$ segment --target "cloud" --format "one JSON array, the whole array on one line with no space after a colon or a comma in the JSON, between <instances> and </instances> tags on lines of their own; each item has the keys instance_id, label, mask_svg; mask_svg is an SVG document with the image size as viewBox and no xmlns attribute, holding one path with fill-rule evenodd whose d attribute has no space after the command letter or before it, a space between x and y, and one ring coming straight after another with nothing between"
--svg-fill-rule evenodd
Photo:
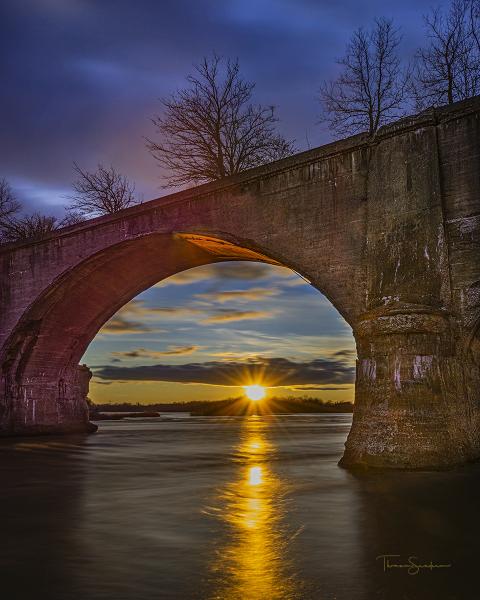
<instances>
[{"instance_id":1,"label":"cloud","mask_svg":"<svg viewBox=\"0 0 480 600\"><path fill-rule=\"evenodd\" d=\"M111 335L134 334L143 333L164 332L164 330L152 327L149 323L149 321L165 318L188 318L203 312L200 310L188 307L151 307L145 306L144 302L140 300L133 300L120 309L101 329L98 333Z\"/></svg>"},{"instance_id":2,"label":"cloud","mask_svg":"<svg viewBox=\"0 0 480 600\"><path fill-rule=\"evenodd\" d=\"M234 310L221 309L210 314L204 310L190 307L180 306L149 307L144 305L143 301L133 300L118 311L103 327L99 333L113 335L147 333L165 331L151 326L151 322L160 319L194 319L202 325L260 319L269 319L274 317L277 311ZM243 298L241 291L239 293ZM156 356L164 355L163 353Z\"/></svg>"},{"instance_id":3,"label":"cloud","mask_svg":"<svg viewBox=\"0 0 480 600\"><path fill-rule=\"evenodd\" d=\"M137 300L133 300L118 311L112 320L115 327L118 321L118 330L121 323L128 323L131 325L139 327L146 327L141 331L150 331L147 325L137 322L131 323L128 318L133 317L148 319L160 319L164 318L179 319L190 318L194 317L200 324L206 325L216 323L272 318L276 313L275 311L239 310L234 310L222 309L215 311L211 314L204 310L186 306L174 306L148 307L144 305L143 301ZM198 320L199 315L204 315L203 319Z\"/></svg>"},{"instance_id":4,"label":"cloud","mask_svg":"<svg viewBox=\"0 0 480 600\"><path fill-rule=\"evenodd\" d=\"M143 315L145 309L141 300L137 300L135 299L126 304L117 311L116 315Z\"/></svg>"},{"instance_id":5,"label":"cloud","mask_svg":"<svg viewBox=\"0 0 480 600\"><path fill-rule=\"evenodd\" d=\"M290 278L297 279L297 276L288 268L256 262L240 261L216 263L193 268L179 273L157 283L155 287L165 287L171 285L187 285L198 282L209 281L213 279L222 280L253 281L263 280L274 277Z\"/></svg>"},{"instance_id":6,"label":"cloud","mask_svg":"<svg viewBox=\"0 0 480 600\"><path fill-rule=\"evenodd\" d=\"M167 350L159 351L141 348L129 351L119 352L111 352L112 356L122 358L157 358L162 356L179 355L185 355L193 353L201 347L197 345L193 345L191 346L169 347Z\"/></svg>"},{"instance_id":7,"label":"cloud","mask_svg":"<svg viewBox=\"0 0 480 600\"><path fill-rule=\"evenodd\" d=\"M335 391L350 390L352 387L342 386L331 386L313 385L311 386L307 385L303 386L298 386L292 387L292 390L297 391Z\"/></svg>"},{"instance_id":8,"label":"cloud","mask_svg":"<svg viewBox=\"0 0 480 600\"><path fill-rule=\"evenodd\" d=\"M222 304L226 302L232 302L258 301L266 299L279 294L279 290L274 288L252 288L247 290L214 291L195 294L195 298L215 302Z\"/></svg>"},{"instance_id":9,"label":"cloud","mask_svg":"<svg viewBox=\"0 0 480 600\"><path fill-rule=\"evenodd\" d=\"M276 313L274 312L250 310L246 311L222 310L211 316L201 320L200 323L205 325L209 324L240 321L248 320L267 319L273 318Z\"/></svg>"},{"instance_id":10,"label":"cloud","mask_svg":"<svg viewBox=\"0 0 480 600\"><path fill-rule=\"evenodd\" d=\"M221 264L211 265L217 268L217 277L221 279L252 280L259 280L269 278L273 276L291 277L292 271L285 267L256 262L241 261L239 262L226 262Z\"/></svg>"},{"instance_id":11,"label":"cloud","mask_svg":"<svg viewBox=\"0 0 480 600\"><path fill-rule=\"evenodd\" d=\"M201 310L189 307L183 307L159 307L148 309L147 316L160 317L170 317L179 318L190 317L194 315L197 315L202 312Z\"/></svg>"},{"instance_id":12,"label":"cloud","mask_svg":"<svg viewBox=\"0 0 480 600\"><path fill-rule=\"evenodd\" d=\"M329 359L317 359L307 362L296 362L283 358L274 358L261 357L244 361L209 361L202 363L189 363L181 365L169 365L165 364L147 365L133 367L101 366L95 372L95 377L103 380L126 381L162 381L230 386L244 385L247 381L260 381L269 386L297 386L331 384L350 384L354 382L355 368L341 360Z\"/></svg>"},{"instance_id":13,"label":"cloud","mask_svg":"<svg viewBox=\"0 0 480 600\"><path fill-rule=\"evenodd\" d=\"M332 357L333 356L340 359L350 360L350 361L356 357L356 351L352 349L343 349L333 353Z\"/></svg>"},{"instance_id":14,"label":"cloud","mask_svg":"<svg viewBox=\"0 0 480 600\"><path fill-rule=\"evenodd\" d=\"M213 272L212 267L215 265L208 265L193 268L178 273L158 282L154 287L160 288L172 285L182 286L183 285L188 285L202 281L208 280L216 276Z\"/></svg>"},{"instance_id":15,"label":"cloud","mask_svg":"<svg viewBox=\"0 0 480 600\"><path fill-rule=\"evenodd\" d=\"M219 358L223 361L229 361L233 360L237 361L242 360L257 360L259 356L259 353L250 351L226 351L210 352L209 355L211 357ZM266 354L262 352L263 357Z\"/></svg>"},{"instance_id":16,"label":"cloud","mask_svg":"<svg viewBox=\"0 0 480 600\"><path fill-rule=\"evenodd\" d=\"M309 281L305 278L299 275L295 274L292 273L292 276L286 281L282 284L286 287L295 287L305 285L311 285L311 282Z\"/></svg>"},{"instance_id":17,"label":"cloud","mask_svg":"<svg viewBox=\"0 0 480 600\"><path fill-rule=\"evenodd\" d=\"M196 61L214 45L221 54L240 58L242 73L257 84L254 101L267 105L273 102L279 106L280 131L305 147L327 141L332 137L316 126L318 105L313 98L320 78L335 76L338 70L334 57L341 55L352 31L385 11L406 31L407 56L423 39L422 11L428 11L431 0L384 1L327 3L309 0L287 0L283 2L240 0L221 3L210 0L194 3L190 0L125 2L74 0L4 0L2 4L3 45L10 50L15 60L4 61L2 75L1 114L9 117L2 122L1 162L3 174L11 179L21 176L35 184L37 188L70 187L72 159L91 168L100 160L111 162L137 182L137 189L148 198L158 195L158 170L145 155L143 136L153 134L148 119L159 110L157 98L166 96L185 85L185 78ZM34 204L36 210L44 211L49 202L41 200ZM42 119L38 119L37 106L42 106ZM42 152L48 141L48 152ZM287 76L291 85L284 85Z\"/></svg>"},{"instance_id":18,"label":"cloud","mask_svg":"<svg viewBox=\"0 0 480 600\"><path fill-rule=\"evenodd\" d=\"M197 315L203 311L195 308L180 306L169 306L151 307L145 306L144 301L135 299L118 310L115 316L122 318L139 317L147 319L157 319L167 317L185 317L195 315Z\"/></svg>"},{"instance_id":19,"label":"cloud","mask_svg":"<svg viewBox=\"0 0 480 600\"><path fill-rule=\"evenodd\" d=\"M100 334L116 335L129 334L146 333L154 331L144 323L129 320L117 314L117 315L110 319L99 331Z\"/></svg>"}]
</instances>

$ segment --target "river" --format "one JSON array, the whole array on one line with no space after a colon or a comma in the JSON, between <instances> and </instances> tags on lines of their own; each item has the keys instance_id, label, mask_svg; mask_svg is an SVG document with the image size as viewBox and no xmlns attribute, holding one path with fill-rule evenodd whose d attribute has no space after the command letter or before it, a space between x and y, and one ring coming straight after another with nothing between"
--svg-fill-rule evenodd
<instances>
[{"instance_id":1,"label":"river","mask_svg":"<svg viewBox=\"0 0 480 600\"><path fill-rule=\"evenodd\" d=\"M478 599L477 571L479 542L480 466L476 464L445 472L382 472L352 473L337 466L351 422L351 414L239 418L166 416L159 419L100 422L98 434L82 436L5 439L0 443L1 491L0 598L7 600L154 600L166 599L235 600L425 600ZM414 564L438 565L411 573L404 567L385 569L385 555L398 555L390 561L404 565L410 556Z\"/></svg>"}]
</instances>

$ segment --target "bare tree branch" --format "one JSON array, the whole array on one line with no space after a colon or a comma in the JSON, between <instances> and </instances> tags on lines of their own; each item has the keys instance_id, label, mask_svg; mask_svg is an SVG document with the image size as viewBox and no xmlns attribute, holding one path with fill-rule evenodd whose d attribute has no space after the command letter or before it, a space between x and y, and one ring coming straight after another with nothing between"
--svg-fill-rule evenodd
<instances>
[{"instance_id":1,"label":"bare tree branch","mask_svg":"<svg viewBox=\"0 0 480 600\"><path fill-rule=\"evenodd\" d=\"M75 224L82 221L83 217L80 213L72 212L66 215L61 221L55 217L42 215L37 212L29 215L17 216L21 208L21 204L16 200L12 191L8 183L5 179L0 179L0 243L4 243L22 241L32 241L42 239L54 231L62 227Z\"/></svg>"},{"instance_id":2,"label":"bare tree branch","mask_svg":"<svg viewBox=\"0 0 480 600\"><path fill-rule=\"evenodd\" d=\"M359 28L353 35L347 46L345 56L337 61L342 68L339 76L336 80L323 83L320 90L320 99L323 109L322 121L328 122L330 129L342 136L349 135L363 131L373 135L379 127L404 115L407 101L407 87L409 76L408 72L402 68L398 53L401 36L391 20L376 19L373 28L369 31Z\"/></svg>"},{"instance_id":3,"label":"bare tree branch","mask_svg":"<svg viewBox=\"0 0 480 600\"><path fill-rule=\"evenodd\" d=\"M99 163L95 172L89 172L80 168L75 162L74 169L78 177L73 185L75 193L70 198L71 202L67 209L70 216L70 221L78 222L82 216L86 218L107 214L111 214L135 204L134 191L134 185L124 176L118 173L112 165L108 169Z\"/></svg>"},{"instance_id":4,"label":"bare tree branch","mask_svg":"<svg viewBox=\"0 0 480 600\"><path fill-rule=\"evenodd\" d=\"M180 90L170 98L162 100L165 115L154 117L152 121L161 137L160 141L147 140L147 147L156 160L168 171L166 186L172 185L177 186L221 179L246 169L288 156L295 151L294 145L275 132L274 125L278 120L275 116L273 106L264 107L250 103L254 87L253 83L247 82L240 77L238 61L225 60L214 54L211 59L205 58L195 69L195 73L187 78L190 87Z\"/></svg>"},{"instance_id":5,"label":"bare tree branch","mask_svg":"<svg viewBox=\"0 0 480 600\"><path fill-rule=\"evenodd\" d=\"M66 227L75 225L83 222L86 220L85 216L81 211L70 209L68 209L65 216L59 223L59 227Z\"/></svg>"},{"instance_id":6,"label":"bare tree branch","mask_svg":"<svg viewBox=\"0 0 480 600\"><path fill-rule=\"evenodd\" d=\"M9 184L5 178L1 178L0 181L0 228L2 227L2 223L6 220L11 218L20 211L21 207L20 203L16 199L12 190Z\"/></svg>"},{"instance_id":7,"label":"bare tree branch","mask_svg":"<svg viewBox=\"0 0 480 600\"><path fill-rule=\"evenodd\" d=\"M478 94L480 90L480 49L478 31L478 5L476 0L453 0L445 13L439 8L433 9L424 19L428 42L425 47L418 49L415 60L414 76L412 80L412 86L417 110L432 106L452 103Z\"/></svg>"},{"instance_id":8,"label":"bare tree branch","mask_svg":"<svg viewBox=\"0 0 480 600\"><path fill-rule=\"evenodd\" d=\"M467 9L468 27L474 43L475 48L477 53L480 54L480 0L467 0Z\"/></svg>"}]
</instances>

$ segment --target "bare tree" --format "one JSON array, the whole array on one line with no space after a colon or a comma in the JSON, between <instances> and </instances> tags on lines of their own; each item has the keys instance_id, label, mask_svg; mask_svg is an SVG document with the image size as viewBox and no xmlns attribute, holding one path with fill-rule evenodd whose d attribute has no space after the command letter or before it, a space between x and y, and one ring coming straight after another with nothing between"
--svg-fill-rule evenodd
<instances>
[{"instance_id":1,"label":"bare tree","mask_svg":"<svg viewBox=\"0 0 480 600\"><path fill-rule=\"evenodd\" d=\"M84 214L78 210L68 209L63 219L59 223L59 227L66 227L75 225L84 222L86 219Z\"/></svg>"},{"instance_id":2,"label":"bare tree","mask_svg":"<svg viewBox=\"0 0 480 600\"><path fill-rule=\"evenodd\" d=\"M478 32L478 3L473 0L453 0L445 13L439 8L433 9L429 15L424 16L424 20L428 41L425 47L419 49L416 54L413 82L413 92L417 109L421 109L434 105L449 104L472 96L480 92L480 42Z\"/></svg>"},{"instance_id":3,"label":"bare tree","mask_svg":"<svg viewBox=\"0 0 480 600\"><path fill-rule=\"evenodd\" d=\"M16 200L10 186L5 178L0 179L0 243L4 243L30 240L30 241L42 239L54 231L62 227L75 224L83 220L83 217L78 213L73 212L68 214L60 220L52 216L46 216L36 212L32 214L19 216L18 214L22 208L21 204Z\"/></svg>"},{"instance_id":4,"label":"bare tree","mask_svg":"<svg viewBox=\"0 0 480 600\"><path fill-rule=\"evenodd\" d=\"M468 27L473 40L476 52L480 54L480 0L466 0L467 6Z\"/></svg>"},{"instance_id":5,"label":"bare tree","mask_svg":"<svg viewBox=\"0 0 480 600\"><path fill-rule=\"evenodd\" d=\"M16 199L12 190L9 184L5 178L1 178L0 181L0 227L2 227L2 223L6 220L11 218L20 211L21 207L20 203Z\"/></svg>"},{"instance_id":6,"label":"bare tree","mask_svg":"<svg viewBox=\"0 0 480 600\"><path fill-rule=\"evenodd\" d=\"M17 201L11 188L8 182L4 177L0 181L0 242L7 242L7 233L10 222L14 219L16 214L21 210L21 204Z\"/></svg>"},{"instance_id":7,"label":"bare tree","mask_svg":"<svg viewBox=\"0 0 480 600\"><path fill-rule=\"evenodd\" d=\"M167 99L162 100L165 115L154 117L152 121L161 137L160 141L147 140L147 147L161 166L167 168L166 184L175 186L221 179L249 168L288 156L295 151L294 145L275 132L274 126L277 120L273 106L266 107L250 103L255 84L245 81L240 74L238 61L225 60L214 54L212 58L204 58L195 69L195 73L186 77L190 87L181 90Z\"/></svg>"},{"instance_id":8,"label":"bare tree","mask_svg":"<svg viewBox=\"0 0 480 600\"><path fill-rule=\"evenodd\" d=\"M20 216L11 216L0 223L0 243L40 240L46 237L51 233L61 228L77 224L85 220L81 214L73 212L68 214L62 219L52 216L47 216L36 212L32 214Z\"/></svg>"},{"instance_id":9,"label":"bare tree","mask_svg":"<svg viewBox=\"0 0 480 600\"><path fill-rule=\"evenodd\" d=\"M375 20L373 28L367 31L362 28L356 30L347 46L345 56L337 61L342 68L337 80L323 83L320 90L320 99L323 109L322 121L328 122L330 129L341 136L367 131L372 136L380 126L404 115L407 102L407 86L409 77L407 69L403 69L398 54L398 48L401 41L399 30L393 27L393 22L382 18Z\"/></svg>"},{"instance_id":10,"label":"bare tree","mask_svg":"<svg viewBox=\"0 0 480 600\"><path fill-rule=\"evenodd\" d=\"M11 242L42 239L58 228L59 224L56 218L51 216L45 216L37 213L20 217L12 217L6 220L2 225L2 242Z\"/></svg>"},{"instance_id":11,"label":"bare tree","mask_svg":"<svg viewBox=\"0 0 480 600\"><path fill-rule=\"evenodd\" d=\"M75 215L76 223L82 216L87 218L102 215L115 213L123 209L135 204L134 185L124 176L118 173L112 165L108 169L99 163L95 172L89 172L80 168L75 162L74 169L78 177L73 186L75 193L70 198L71 202L66 211L71 215Z\"/></svg>"}]
</instances>

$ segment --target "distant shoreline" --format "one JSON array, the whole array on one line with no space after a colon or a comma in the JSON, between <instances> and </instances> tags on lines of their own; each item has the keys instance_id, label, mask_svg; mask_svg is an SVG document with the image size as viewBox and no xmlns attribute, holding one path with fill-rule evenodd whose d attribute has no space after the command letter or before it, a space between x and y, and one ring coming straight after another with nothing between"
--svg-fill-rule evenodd
<instances>
[{"instance_id":1,"label":"distant shoreline","mask_svg":"<svg viewBox=\"0 0 480 600\"><path fill-rule=\"evenodd\" d=\"M353 413L353 402L341 402L337 403L327 402L314 398L305 397L301 398L283 398L273 397L258 403L252 402L243 397L215 401L197 401L182 403L158 403L146 405L124 403L112 404L90 404L90 420L117 420L125 418L150 418L161 417L160 413L180 412L188 413L192 416L241 416L255 414L264 415L275 414L279 415L292 414Z\"/></svg>"},{"instance_id":2,"label":"distant shoreline","mask_svg":"<svg viewBox=\"0 0 480 600\"><path fill-rule=\"evenodd\" d=\"M140 411L130 411L120 412L114 411L110 412L106 411L90 411L90 419L95 421L106 420L120 420L126 418L156 418L161 416L159 412L147 411Z\"/></svg>"}]
</instances>

